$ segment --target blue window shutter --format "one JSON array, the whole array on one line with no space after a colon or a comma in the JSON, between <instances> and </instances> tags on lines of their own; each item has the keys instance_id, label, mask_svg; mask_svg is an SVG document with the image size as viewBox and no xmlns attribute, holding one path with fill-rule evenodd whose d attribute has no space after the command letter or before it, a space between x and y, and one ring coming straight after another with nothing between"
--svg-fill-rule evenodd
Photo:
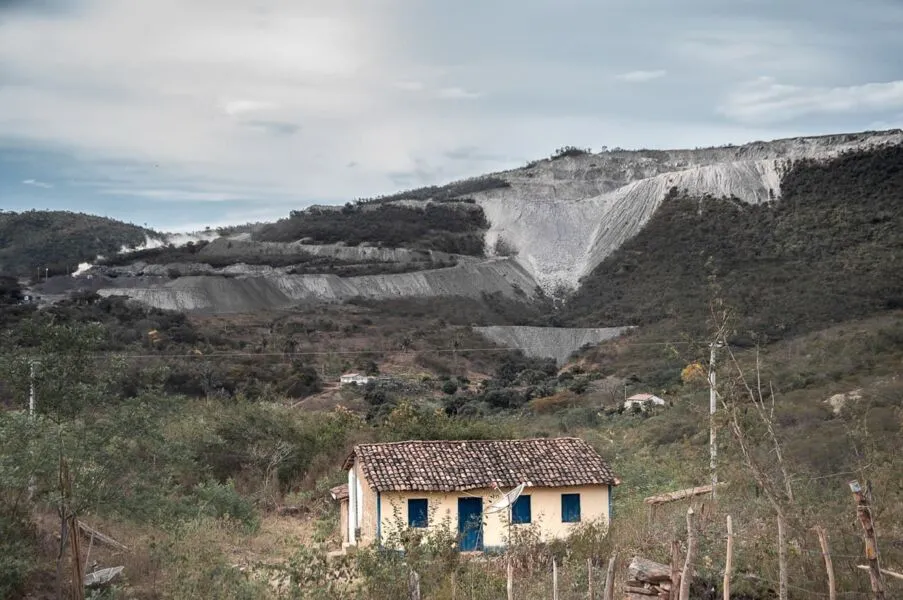
<instances>
[{"instance_id":1,"label":"blue window shutter","mask_svg":"<svg viewBox=\"0 0 903 600\"><path fill-rule=\"evenodd\" d=\"M562 494L561 499L562 522L568 523L579 522L581 521L581 515L580 494Z\"/></svg>"},{"instance_id":2,"label":"blue window shutter","mask_svg":"<svg viewBox=\"0 0 903 600\"><path fill-rule=\"evenodd\" d=\"M428 499L408 499L408 526L414 528L424 528L428 526Z\"/></svg>"},{"instance_id":3,"label":"blue window shutter","mask_svg":"<svg viewBox=\"0 0 903 600\"><path fill-rule=\"evenodd\" d=\"M530 495L522 495L517 498L512 506L512 524L527 524L531 523L531 499Z\"/></svg>"}]
</instances>

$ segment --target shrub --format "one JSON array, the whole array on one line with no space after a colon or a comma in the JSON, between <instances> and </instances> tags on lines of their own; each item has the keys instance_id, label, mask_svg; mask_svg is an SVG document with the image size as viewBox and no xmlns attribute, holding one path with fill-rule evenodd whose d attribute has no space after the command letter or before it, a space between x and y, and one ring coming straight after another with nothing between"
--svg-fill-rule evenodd
<instances>
[{"instance_id":1,"label":"shrub","mask_svg":"<svg viewBox=\"0 0 903 600\"><path fill-rule=\"evenodd\" d=\"M193 492L200 503L203 513L218 518L228 517L242 523L248 530L255 530L259 524L259 519L251 503L236 491L233 481L230 479L223 484L212 481L206 481L198 484Z\"/></svg>"}]
</instances>

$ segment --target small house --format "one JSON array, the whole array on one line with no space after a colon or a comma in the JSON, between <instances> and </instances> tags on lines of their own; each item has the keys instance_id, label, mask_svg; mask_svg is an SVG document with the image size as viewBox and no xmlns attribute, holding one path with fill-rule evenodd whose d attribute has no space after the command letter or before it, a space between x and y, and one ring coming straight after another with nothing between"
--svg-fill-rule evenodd
<instances>
[{"instance_id":1,"label":"small house","mask_svg":"<svg viewBox=\"0 0 903 600\"><path fill-rule=\"evenodd\" d=\"M446 526L456 533L461 551L481 551L505 546L509 527L535 526L543 539L565 538L578 523L599 522L607 525L611 518L611 489L619 482L604 459L585 441L575 438L542 438L534 439L489 441L413 441L356 445L342 467L348 472L347 500L342 500L343 492L337 489L333 496L341 502L343 546L381 544L394 531L407 527L423 529ZM525 490L508 508L496 511L490 509L505 493L525 483Z\"/></svg>"},{"instance_id":2,"label":"small house","mask_svg":"<svg viewBox=\"0 0 903 600\"><path fill-rule=\"evenodd\" d=\"M666 405L666 400L652 394L645 393L641 393L628 397L624 403L624 408L627 410L632 410L635 408L645 411L651 406L662 406Z\"/></svg>"},{"instance_id":3,"label":"small house","mask_svg":"<svg viewBox=\"0 0 903 600\"><path fill-rule=\"evenodd\" d=\"M340 384L341 386L353 384L358 385L365 385L376 378L356 373L347 373L340 376Z\"/></svg>"}]
</instances>

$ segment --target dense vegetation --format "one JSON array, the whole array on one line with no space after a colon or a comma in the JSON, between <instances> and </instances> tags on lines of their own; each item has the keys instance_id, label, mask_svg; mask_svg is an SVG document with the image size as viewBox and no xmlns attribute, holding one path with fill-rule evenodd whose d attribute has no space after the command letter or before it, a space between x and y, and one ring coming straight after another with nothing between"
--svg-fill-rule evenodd
<instances>
[{"instance_id":1,"label":"dense vegetation","mask_svg":"<svg viewBox=\"0 0 903 600\"><path fill-rule=\"evenodd\" d=\"M0 211L0 272L18 276L36 276L39 269L41 276L52 275L66 274L74 271L79 263L92 261L99 255L115 254L124 246L133 247L144 243L147 235L153 232L137 226L102 217L65 211L33 211L19 213Z\"/></svg>"},{"instance_id":2,"label":"dense vegetation","mask_svg":"<svg viewBox=\"0 0 903 600\"><path fill-rule=\"evenodd\" d=\"M261 228L255 237L263 241L286 242L308 239L315 243L345 243L352 246L365 243L387 246L442 251L452 253L481 256L483 252L483 232L489 226L481 208L465 204L447 205L430 203L420 208L414 208L390 205L347 205L340 211L329 210L293 212L291 216Z\"/></svg>"},{"instance_id":3,"label":"dense vegetation","mask_svg":"<svg viewBox=\"0 0 903 600\"><path fill-rule=\"evenodd\" d=\"M459 181L440 186L429 186L359 201L363 203L382 203L403 200L417 200L424 201L431 200L435 202L449 202L468 201L466 197L480 192L510 187L509 183L502 178L491 176L486 176Z\"/></svg>"},{"instance_id":4,"label":"dense vegetation","mask_svg":"<svg viewBox=\"0 0 903 600\"><path fill-rule=\"evenodd\" d=\"M739 317L738 329L774 338L903 305L903 164L903 147L897 146L866 152L849 153L827 163L801 162L794 165L782 182L782 197L777 203L754 206L727 199L690 198L673 191L643 230L614 253L585 278L579 291L567 304L563 319L573 324L647 324L666 319L681 322L683 329L699 332L704 325L712 277Z\"/></svg>"}]
</instances>

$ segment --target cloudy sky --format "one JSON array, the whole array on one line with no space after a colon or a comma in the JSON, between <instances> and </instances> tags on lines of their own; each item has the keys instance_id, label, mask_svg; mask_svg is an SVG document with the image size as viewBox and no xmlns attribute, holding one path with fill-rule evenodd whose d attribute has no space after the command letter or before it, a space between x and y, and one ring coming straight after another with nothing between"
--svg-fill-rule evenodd
<instances>
[{"instance_id":1,"label":"cloudy sky","mask_svg":"<svg viewBox=\"0 0 903 600\"><path fill-rule=\"evenodd\" d=\"M887 0L186 0L0 0L0 209L63 208L106 215L171 231L275 218L313 203L337 203L516 166L563 146L692 147L798 135L903 127L903 1Z\"/></svg>"}]
</instances>

